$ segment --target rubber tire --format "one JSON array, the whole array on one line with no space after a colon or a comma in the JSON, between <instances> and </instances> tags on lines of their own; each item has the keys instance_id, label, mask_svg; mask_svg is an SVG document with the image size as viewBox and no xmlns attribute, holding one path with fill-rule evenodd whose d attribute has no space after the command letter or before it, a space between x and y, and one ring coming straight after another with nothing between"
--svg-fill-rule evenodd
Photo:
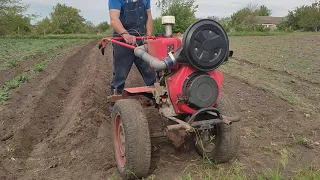
<instances>
[{"instance_id":1,"label":"rubber tire","mask_svg":"<svg viewBox=\"0 0 320 180\"><path fill-rule=\"evenodd\" d=\"M228 162L233 159L236 154L237 154L240 144L240 136L239 132L240 128L239 122L234 122L232 125L220 124L216 126L217 132L216 137L216 141L215 146L213 151L209 153L204 153L203 149L198 145L194 146L197 152L200 156L209 158L212 161L218 164L220 163L224 163ZM225 94L220 94L220 97L216 106L216 108L220 110L221 114L227 116L235 116L235 107L234 105Z\"/></svg>"},{"instance_id":2,"label":"rubber tire","mask_svg":"<svg viewBox=\"0 0 320 180\"><path fill-rule=\"evenodd\" d=\"M131 99L124 99L116 102L113 109L112 114L112 131L115 127L115 117L117 113L119 113L123 125L126 143L125 144L126 160L124 168L120 167L117 161L117 166L120 173L123 178L128 180L133 179L138 179L147 176L150 168L151 158L151 141L148 123L147 119L142 106L137 100ZM114 141L114 133L112 133L113 139ZM114 145L114 153L116 151Z\"/></svg>"}]
</instances>

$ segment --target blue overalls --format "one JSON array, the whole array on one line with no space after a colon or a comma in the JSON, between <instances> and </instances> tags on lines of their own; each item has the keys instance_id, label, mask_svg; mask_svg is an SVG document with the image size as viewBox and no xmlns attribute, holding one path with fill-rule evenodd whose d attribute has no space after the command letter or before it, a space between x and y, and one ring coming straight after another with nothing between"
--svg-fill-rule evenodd
<instances>
[{"instance_id":1,"label":"blue overalls","mask_svg":"<svg viewBox=\"0 0 320 180\"><path fill-rule=\"evenodd\" d=\"M131 68L134 62L142 77L144 81L147 86L151 86L154 85L155 79L155 71L148 66L148 64L141 59L136 57L133 50L113 43L113 65L114 63L113 77L111 85L111 93L113 96L115 88L118 93L122 93L125 85L125 82L127 78ZM120 20L125 29L132 35L136 36L138 33L142 36L146 34L146 24L148 16L146 7L143 0L136 0L134 3L133 0L128 1L122 6L121 11ZM142 45L142 41L137 41L137 45ZM114 36L119 36L115 31Z\"/></svg>"}]
</instances>

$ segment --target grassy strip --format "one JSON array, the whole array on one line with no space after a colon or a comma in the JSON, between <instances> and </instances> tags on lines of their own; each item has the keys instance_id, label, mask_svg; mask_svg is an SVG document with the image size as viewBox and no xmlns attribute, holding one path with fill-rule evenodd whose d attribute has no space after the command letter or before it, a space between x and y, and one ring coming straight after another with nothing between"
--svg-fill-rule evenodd
<instances>
[{"instance_id":1,"label":"grassy strip","mask_svg":"<svg viewBox=\"0 0 320 180\"><path fill-rule=\"evenodd\" d=\"M226 169L207 160L202 160L198 163L190 164L185 170L189 169L193 169L183 174L179 179L181 180L202 179L206 180L217 179L232 179L245 180L252 179L252 177L246 176L244 170L244 165L236 162L231 167ZM307 168L303 168L293 172L293 177L286 177L282 173L288 171L286 167L288 163L288 152L285 148L279 151L280 157L274 170L265 170L263 173L259 174L256 173L256 177L253 178L254 179L265 180L263 179L276 180L288 179L301 180L307 180L320 179L320 169L317 169L311 166Z\"/></svg>"},{"instance_id":2,"label":"grassy strip","mask_svg":"<svg viewBox=\"0 0 320 180\"><path fill-rule=\"evenodd\" d=\"M61 45L55 48L48 49L44 51L40 52L36 52L36 53L30 55L24 56L18 59L14 59L6 62L1 63L0 66L1 67L13 67L17 65L18 63L26 60L30 58L34 58L40 55L42 55L49 52L57 49L61 49L65 46L67 45Z\"/></svg>"},{"instance_id":3,"label":"grassy strip","mask_svg":"<svg viewBox=\"0 0 320 180\"><path fill-rule=\"evenodd\" d=\"M272 171L269 170L253 178L246 176L243 169L244 169L243 165L238 163L234 163L232 167L227 169L210 163L201 162L200 164L191 164L186 167L194 170L185 173L177 179L182 180L195 180L199 179L208 180L222 179L231 180L235 179L236 180L248 180L252 179L263 180L282 180L286 179L299 180L313 180L320 179L320 170L312 167L308 168L300 169L294 173L293 177L287 178L281 175L281 170L285 170L285 162L283 158L279 163L276 169ZM114 173L110 179L115 180L122 179ZM153 175L146 179L147 180L156 179L156 175ZM282 153L286 152L284 149Z\"/></svg>"},{"instance_id":4,"label":"grassy strip","mask_svg":"<svg viewBox=\"0 0 320 180\"><path fill-rule=\"evenodd\" d=\"M253 32L246 31L242 31L244 32L231 32L227 33L229 37L230 36L286 36L284 35L301 36L308 35L313 36L311 35L319 36L320 33L314 32L294 32L278 31L260 32L251 31Z\"/></svg>"},{"instance_id":5,"label":"grassy strip","mask_svg":"<svg viewBox=\"0 0 320 180\"><path fill-rule=\"evenodd\" d=\"M111 33L107 33L105 34L69 34L53 35L55 34L49 35L30 35L20 36L16 35L6 36L0 36L0 38L7 39L101 39L105 37L109 37L113 35Z\"/></svg>"},{"instance_id":6,"label":"grassy strip","mask_svg":"<svg viewBox=\"0 0 320 180\"><path fill-rule=\"evenodd\" d=\"M39 72L43 71L43 70L46 66L48 63L49 62L54 59L60 55L60 53L56 53L54 54L48 59L44 61L43 61L35 66L33 70L33 72Z\"/></svg>"},{"instance_id":7,"label":"grassy strip","mask_svg":"<svg viewBox=\"0 0 320 180\"><path fill-rule=\"evenodd\" d=\"M2 104L9 100L10 90L12 90L18 87L25 82L28 81L29 77L38 72L41 72L47 64L50 61L54 59L60 55L60 53L54 53L54 54L50 56L51 57L47 59L36 65L35 66L32 71L30 71L14 78L14 79L4 83L4 84L1 90L0 91L0 103Z\"/></svg>"},{"instance_id":8,"label":"grassy strip","mask_svg":"<svg viewBox=\"0 0 320 180\"><path fill-rule=\"evenodd\" d=\"M225 167L224 165L216 164L207 157L203 157L203 159L199 159L194 161L186 167L181 176L176 179L184 180L201 179L207 180L222 179L227 179L247 180L251 179L266 180L264 179L273 180L291 179L296 180L307 180L320 179L320 169L316 169L311 163L307 168L300 168L296 171L291 171L292 173L291 178L284 174L288 173L292 169L288 169L287 166L289 161L288 150L284 149L272 148L272 151L275 151L275 153L280 155L278 160L276 161L276 165L274 169L266 169L258 174L249 164L249 167L245 168L245 165L241 164L237 161L232 164L231 167ZM251 169L254 171L254 175L247 176L244 169ZM113 174L110 179L115 180L120 179L117 174ZM153 175L146 179L155 179L157 176ZM266 150L270 151L270 148L266 148Z\"/></svg>"},{"instance_id":9,"label":"grassy strip","mask_svg":"<svg viewBox=\"0 0 320 180\"><path fill-rule=\"evenodd\" d=\"M30 71L19 76L18 76L12 80L4 83L4 85L0 91L0 104L2 104L8 101L9 99L10 94L10 90L14 89L18 87L23 83L27 81L31 76L39 72L43 71L43 70L49 62L59 56L62 53L60 52L64 51L68 50L73 47L69 47L57 53L52 54L50 57L43 61L35 65L35 67Z\"/></svg>"},{"instance_id":10,"label":"grassy strip","mask_svg":"<svg viewBox=\"0 0 320 180\"><path fill-rule=\"evenodd\" d=\"M34 58L38 56L43 55L48 52L56 50L60 50L70 45L71 44L75 43L73 42L70 42L63 44L43 51L34 52L36 53L33 54L24 56L20 58L11 60L6 62L0 63L0 67L12 67L16 66L19 62L22 62L30 58Z\"/></svg>"}]
</instances>

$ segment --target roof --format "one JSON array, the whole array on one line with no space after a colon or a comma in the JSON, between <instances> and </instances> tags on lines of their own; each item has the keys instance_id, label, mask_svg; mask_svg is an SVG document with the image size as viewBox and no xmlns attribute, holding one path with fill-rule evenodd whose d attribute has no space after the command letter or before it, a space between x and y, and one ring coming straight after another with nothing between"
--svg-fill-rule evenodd
<instances>
[{"instance_id":1,"label":"roof","mask_svg":"<svg viewBox=\"0 0 320 180\"><path fill-rule=\"evenodd\" d=\"M282 21L286 21L286 17L278 17L262 16L258 16L256 17L255 18L255 22L261 24L274 24L279 25Z\"/></svg>"}]
</instances>

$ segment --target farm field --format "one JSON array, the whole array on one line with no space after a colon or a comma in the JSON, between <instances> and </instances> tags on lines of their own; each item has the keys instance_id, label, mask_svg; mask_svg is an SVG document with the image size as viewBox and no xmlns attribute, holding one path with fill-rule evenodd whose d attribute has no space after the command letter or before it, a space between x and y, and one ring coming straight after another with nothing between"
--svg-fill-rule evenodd
<instances>
[{"instance_id":1,"label":"farm field","mask_svg":"<svg viewBox=\"0 0 320 180\"><path fill-rule=\"evenodd\" d=\"M320 36L311 35L291 36L280 36L230 37L231 47L235 56L218 70L224 72L225 79L223 90L233 101L237 107L237 113L242 117L241 146L236 158L230 163L215 165L202 159L192 150L176 150L164 139L153 139L152 173L148 179L280 179L320 179L320 103L320 56L319 52ZM29 57L13 66L5 66L0 71L0 76L2 104L0 104L0 179L90 179L94 180L107 179L118 179L117 170L113 156L110 119L106 98L109 94L109 86L112 76L112 50L110 45L104 56L100 55L97 40L62 40L58 43L64 42L68 45L34 57ZM18 54L1 45L1 58L1 63L32 54L34 49L22 43L14 47L22 49ZM145 85L135 66L130 73L126 86L131 87ZM152 133L158 132L161 121L155 110L150 109L148 114ZM34 44L41 43L48 45L43 40L34 40ZM12 40L6 39L6 43Z\"/></svg>"},{"instance_id":2,"label":"farm field","mask_svg":"<svg viewBox=\"0 0 320 180\"><path fill-rule=\"evenodd\" d=\"M31 57L35 57L35 56L48 53L53 50L65 47L66 45L70 45L80 40L68 39L11 39L7 38L9 39L0 39L0 50L1 48L0 57L0 67L9 67L14 66L20 62L27 59Z\"/></svg>"},{"instance_id":3,"label":"farm field","mask_svg":"<svg viewBox=\"0 0 320 180\"><path fill-rule=\"evenodd\" d=\"M0 39L0 78L0 102L6 101L8 99L9 93L8 91L17 87L23 82L27 80L31 76L37 72L41 72L48 62L58 56L63 51L69 47L80 43L85 40L73 39L12 39L8 38L6 39Z\"/></svg>"}]
</instances>

